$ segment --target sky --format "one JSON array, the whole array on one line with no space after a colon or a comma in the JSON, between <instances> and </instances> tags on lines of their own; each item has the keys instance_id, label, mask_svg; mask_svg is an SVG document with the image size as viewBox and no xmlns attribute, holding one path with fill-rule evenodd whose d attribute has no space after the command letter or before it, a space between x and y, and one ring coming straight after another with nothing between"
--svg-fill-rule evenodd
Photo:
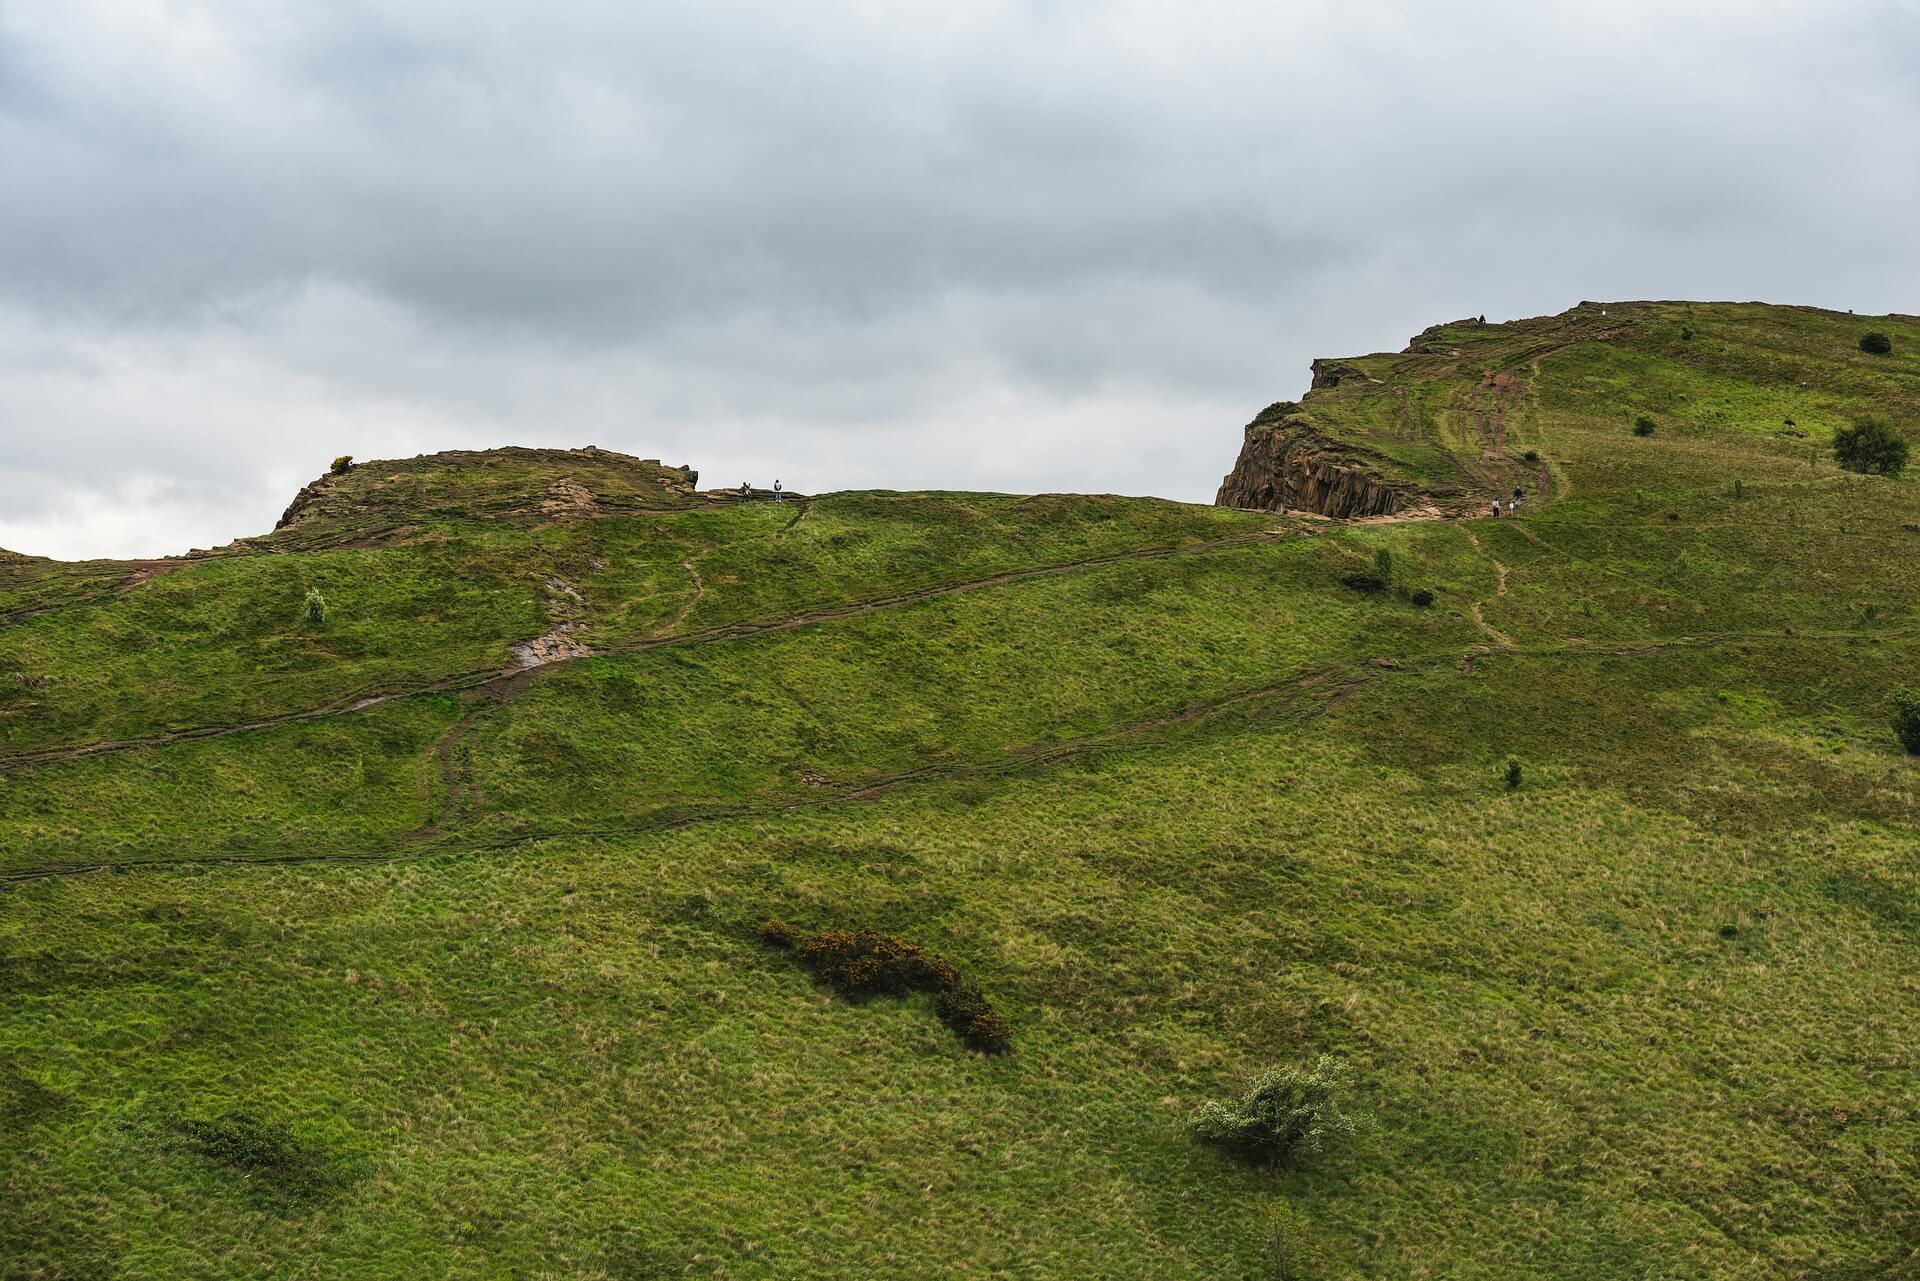
<instances>
[{"instance_id":1,"label":"sky","mask_svg":"<svg viewBox=\"0 0 1920 1281\"><path fill-rule=\"evenodd\" d=\"M364 459L498 445L599 446L699 468L703 484L1113 492L1209 502L1255 411L1305 390L1311 358L1398 349L1427 324L1477 313L1498 320L1630 297L1758 300L1920 313L1920 0L1563 3L979 2L518 0L0 0L0 548L65 558L167 555L267 530L298 487L343 452Z\"/></svg>"}]
</instances>

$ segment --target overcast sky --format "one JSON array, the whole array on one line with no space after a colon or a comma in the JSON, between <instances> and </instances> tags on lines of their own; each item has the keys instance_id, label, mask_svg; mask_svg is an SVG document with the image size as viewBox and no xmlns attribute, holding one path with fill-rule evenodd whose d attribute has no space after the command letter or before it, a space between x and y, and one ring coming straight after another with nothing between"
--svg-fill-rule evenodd
<instances>
[{"instance_id":1,"label":"overcast sky","mask_svg":"<svg viewBox=\"0 0 1920 1281\"><path fill-rule=\"evenodd\" d=\"M1425 324L1479 312L1500 318L1558 311L1585 298L1750 298L1880 312L1920 310L1920 2L1697 3L1073 3L537 0L0 0L0 547L64 557L166 554L267 530L296 488L343 451L366 459L499 444L598 445L699 467L705 484L1110 491L1209 501L1254 411L1304 390L1311 357L1398 348Z\"/></svg>"}]
</instances>

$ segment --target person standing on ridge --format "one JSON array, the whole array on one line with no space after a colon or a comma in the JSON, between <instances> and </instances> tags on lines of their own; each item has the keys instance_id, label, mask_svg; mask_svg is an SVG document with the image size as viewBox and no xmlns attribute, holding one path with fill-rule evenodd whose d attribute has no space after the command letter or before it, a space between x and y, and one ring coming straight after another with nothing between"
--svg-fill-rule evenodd
<instances>
[{"instance_id":1,"label":"person standing on ridge","mask_svg":"<svg viewBox=\"0 0 1920 1281\"><path fill-rule=\"evenodd\" d=\"M775 502L779 502L783 501L782 483L777 477L773 484L773 498Z\"/></svg>"}]
</instances>

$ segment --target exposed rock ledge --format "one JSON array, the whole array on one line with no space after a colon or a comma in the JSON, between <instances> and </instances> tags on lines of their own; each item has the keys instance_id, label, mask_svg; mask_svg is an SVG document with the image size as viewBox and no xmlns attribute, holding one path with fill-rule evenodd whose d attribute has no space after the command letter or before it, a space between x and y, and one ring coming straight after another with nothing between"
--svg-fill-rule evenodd
<instances>
[{"instance_id":1,"label":"exposed rock ledge","mask_svg":"<svg viewBox=\"0 0 1920 1281\"><path fill-rule=\"evenodd\" d=\"M1400 511L1412 496L1407 490L1384 481L1334 443L1317 433L1304 418L1294 417L1299 407L1284 401L1265 410L1246 428L1243 446L1233 469L1224 479L1215 500L1217 505L1262 510L1304 510L1335 518L1383 517Z\"/></svg>"}]
</instances>

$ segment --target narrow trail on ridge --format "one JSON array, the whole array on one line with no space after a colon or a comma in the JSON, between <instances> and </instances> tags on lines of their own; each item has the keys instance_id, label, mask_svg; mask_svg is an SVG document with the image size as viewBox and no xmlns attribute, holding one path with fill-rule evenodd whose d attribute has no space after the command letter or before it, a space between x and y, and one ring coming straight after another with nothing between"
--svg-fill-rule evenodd
<instances>
[{"instance_id":1,"label":"narrow trail on ridge","mask_svg":"<svg viewBox=\"0 0 1920 1281\"><path fill-rule=\"evenodd\" d=\"M692 559L684 559L681 563L691 578L694 590L690 596L686 598L667 622L660 630L660 635L669 635L677 631L686 618L704 597L704 583Z\"/></svg>"}]
</instances>

